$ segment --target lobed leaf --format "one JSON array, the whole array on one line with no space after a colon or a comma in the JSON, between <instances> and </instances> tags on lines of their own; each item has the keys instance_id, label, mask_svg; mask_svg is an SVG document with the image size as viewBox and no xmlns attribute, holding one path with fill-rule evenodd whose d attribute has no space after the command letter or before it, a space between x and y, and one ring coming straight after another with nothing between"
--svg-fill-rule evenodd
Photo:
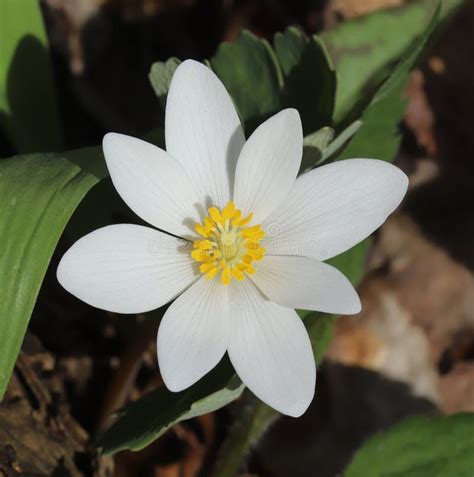
<instances>
[{"instance_id":1,"label":"lobed leaf","mask_svg":"<svg viewBox=\"0 0 474 477\"><path fill-rule=\"evenodd\" d=\"M299 111L302 120L304 135L311 133L320 128L331 124L334 107L336 88L336 75L324 45L318 37L312 36L306 39L298 29L290 26L284 33L276 34L274 40L274 48L284 74L284 84L281 96L282 107L293 107Z\"/></svg>"},{"instance_id":2,"label":"lobed leaf","mask_svg":"<svg viewBox=\"0 0 474 477\"><path fill-rule=\"evenodd\" d=\"M235 42L231 43L225 42L220 45L215 55L211 59L209 64L223 82L233 99L244 123L247 127L247 135L264 119L280 109L280 90L283 82L282 74L273 51L269 44L264 40L258 38L248 31L243 31Z\"/></svg>"},{"instance_id":3,"label":"lobed leaf","mask_svg":"<svg viewBox=\"0 0 474 477\"><path fill-rule=\"evenodd\" d=\"M149 75L149 80L160 103L164 111L166 104L166 99L173 74L181 62L179 59L173 57L164 62L157 62L152 65Z\"/></svg>"},{"instance_id":4,"label":"lobed leaf","mask_svg":"<svg viewBox=\"0 0 474 477\"><path fill-rule=\"evenodd\" d=\"M288 76L293 68L299 64L306 42L304 35L298 28L290 26L283 32L277 32L274 36L273 45L277 59L280 65L284 77Z\"/></svg>"},{"instance_id":5,"label":"lobed leaf","mask_svg":"<svg viewBox=\"0 0 474 477\"><path fill-rule=\"evenodd\" d=\"M369 440L358 450L344 473L344 477L443 477L447 476L458 477L472 477L474 470L474 414L458 414L453 416L425 417L417 417L406 420L396 425L384 433L376 435Z\"/></svg>"},{"instance_id":6,"label":"lobed leaf","mask_svg":"<svg viewBox=\"0 0 474 477\"><path fill-rule=\"evenodd\" d=\"M283 33L276 33L274 40L274 49L265 41L244 30L234 43L222 43L213 58L209 61L209 65L222 80L233 99L247 130L247 135L266 118L283 108L290 107L296 108L300 113L305 134L311 132L331 123L334 106L336 83L336 76L323 43L316 37L305 38L297 28L290 27ZM172 58L165 62L157 62L151 67L150 81L163 107L171 77L180 61Z\"/></svg>"}]
</instances>

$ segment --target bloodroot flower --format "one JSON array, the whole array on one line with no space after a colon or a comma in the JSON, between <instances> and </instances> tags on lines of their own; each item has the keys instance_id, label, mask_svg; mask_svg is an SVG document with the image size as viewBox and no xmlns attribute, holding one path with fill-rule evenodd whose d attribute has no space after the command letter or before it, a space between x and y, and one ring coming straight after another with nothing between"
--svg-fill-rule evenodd
<instances>
[{"instance_id":1,"label":"bloodroot flower","mask_svg":"<svg viewBox=\"0 0 474 477\"><path fill-rule=\"evenodd\" d=\"M72 294L93 306L118 313L142 313L158 308L173 300L160 323L157 341L158 362L165 385L172 391L180 391L195 383L215 366L227 352L239 377L257 397L284 414L297 417L304 413L314 396L316 369L309 336L294 308L341 314L356 314L362 309L358 295L344 275L323 261L349 249L374 231L399 204L407 189L408 178L397 168L383 161L364 159L347 160L320 167L297 177L302 158L303 138L299 113L293 109L283 110L260 125L246 142L239 117L225 88L215 74L202 64L188 59L178 67L172 79L167 100L165 129L166 151L138 139L114 133L106 134L103 143L104 156L115 188L131 209L144 220L156 228L127 224L113 225L96 230L76 242L63 257L57 272L60 283Z\"/></svg>"}]
</instances>

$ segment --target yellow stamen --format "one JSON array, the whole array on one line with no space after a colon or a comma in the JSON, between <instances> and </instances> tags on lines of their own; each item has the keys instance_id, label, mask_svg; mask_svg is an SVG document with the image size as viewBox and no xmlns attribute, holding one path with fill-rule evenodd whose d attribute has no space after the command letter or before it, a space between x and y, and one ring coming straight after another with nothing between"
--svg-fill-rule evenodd
<instances>
[{"instance_id":1,"label":"yellow stamen","mask_svg":"<svg viewBox=\"0 0 474 477\"><path fill-rule=\"evenodd\" d=\"M219 270L218 268L214 266L214 267L207 272L206 277L209 281L210 280L216 276Z\"/></svg>"},{"instance_id":2,"label":"yellow stamen","mask_svg":"<svg viewBox=\"0 0 474 477\"><path fill-rule=\"evenodd\" d=\"M204 221L204 222L206 229L210 230L211 232L215 230L215 226L213 221L208 217L206 217Z\"/></svg>"},{"instance_id":3,"label":"yellow stamen","mask_svg":"<svg viewBox=\"0 0 474 477\"><path fill-rule=\"evenodd\" d=\"M233 215L232 222L232 226L235 227L239 226L242 216L242 214L240 210L236 209Z\"/></svg>"},{"instance_id":4,"label":"yellow stamen","mask_svg":"<svg viewBox=\"0 0 474 477\"><path fill-rule=\"evenodd\" d=\"M231 281L232 275L230 266L226 264L226 265L223 266L223 269L221 277L221 282L225 285L229 285Z\"/></svg>"},{"instance_id":5,"label":"yellow stamen","mask_svg":"<svg viewBox=\"0 0 474 477\"><path fill-rule=\"evenodd\" d=\"M241 210L235 208L234 202L229 202L224 208L210 207L208 211L210 216L205 217L203 223L195 223L195 230L202 238L194 240L191 257L200 263L199 270L209 281L220 274L220 282L225 285L229 285L233 279L240 281L244 279L246 275L251 275L255 273L252 263L257 260L261 260L265 254L265 248L260 246L260 241L264 238L265 233L259 224L248 226L252 219L252 213L243 219Z\"/></svg>"},{"instance_id":6,"label":"yellow stamen","mask_svg":"<svg viewBox=\"0 0 474 477\"><path fill-rule=\"evenodd\" d=\"M245 218L240 220L239 224L240 226L244 226L250 223L253 217L253 213L251 213Z\"/></svg>"},{"instance_id":7,"label":"yellow stamen","mask_svg":"<svg viewBox=\"0 0 474 477\"><path fill-rule=\"evenodd\" d=\"M235 267L231 269L232 275L236 280L241 281L245 278L244 273L237 267Z\"/></svg>"},{"instance_id":8,"label":"yellow stamen","mask_svg":"<svg viewBox=\"0 0 474 477\"><path fill-rule=\"evenodd\" d=\"M200 224L195 224L195 228L196 232L202 236L207 238L209 236L209 232L208 228L205 227Z\"/></svg>"},{"instance_id":9,"label":"yellow stamen","mask_svg":"<svg viewBox=\"0 0 474 477\"><path fill-rule=\"evenodd\" d=\"M197 248L201 250L208 250L212 248L212 243L208 240L202 240L201 242L200 240L196 246L196 248Z\"/></svg>"},{"instance_id":10,"label":"yellow stamen","mask_svg":"<svg viewBox=\"0 0 474 477\"><path fill-rule=\"evenodd\" d=\"M221 214L217 208L216 207L212 207L208 209L208 211L212 219L215 223L220 224L222 223L222 218Z\"/></svg>"},{"instance_id":11,"label":"yellow stamen","mask_svg":"<svg viewBox=\"0 0 474 477\"><path fill-rule=\"evenodd\" d=\"M235 206L233 202L230 202L223 208L222 213L222 219L225 221L230 219L233 217L235 210Z\"/></svg>"},{"instance_id":12,"label":"yellow stamen","mask_svg":"<svg viewBox=\"0 0 474 477\"><path fill-rule=\"evenodd\" d=\"M259 259L263 258L264 254L259 252L252 251L248 251L248 256L249 256L254 260L261 260Z\"/></svg>"},{"instance_id":13,"label":"yellow stamen","mask_svg":"<svg viewBox=\"0 0 474 477\"><path fill-rule=\"evenodd\" d=\"M261 229L261 227L260 225L256 225L256 226L249 227L245 229L242 231L242 235L245 237L250 237L259 233Z\"/></svg>"},{"instance_id":14,"label":"yellow stamen","mask_svg":"<svg viewBox=\"0 0 474 477\"><path fill-rule=\"evenodd\" d=\"M203 263L199 268L202 274L203 273L207 273L215 268L216 268L213 262L206 262L208 263Z\"/></svg>"},{"instance_id":15,"label":"yellow stamen","mask_svg":"<svg viewBox=\"0 0 474 477\"><path fill-rule=\"evenodd\" d=\"M249 266L246 271L247 274L249 275L253 275L255 272L256 271L254 267L250 266Z\"/></svg>"},{"instance_id":16,"label":"yellow stamen","mask_svg":"<svg viewBox=\"0 0 474 477\"><path fill-rule=\"evenodd\" d=\"M198 249L194 249L191 253L192 258L197 261L200 262L208 262L213 261L213 257L211 255L204 251Z\"/></svg>"}]
</instances>

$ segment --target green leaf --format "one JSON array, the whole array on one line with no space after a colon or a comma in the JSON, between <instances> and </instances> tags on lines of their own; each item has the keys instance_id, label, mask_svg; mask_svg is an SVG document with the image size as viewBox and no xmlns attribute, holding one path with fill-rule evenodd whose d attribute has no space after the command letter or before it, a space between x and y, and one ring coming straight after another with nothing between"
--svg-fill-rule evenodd
<instances>
[{"instance_id":1,"label":"green leaf","mask_svg":"<svg viewBox=\"0 0 474 477\"><path fill-rule=\"evenodd\" d=\"M390 76L382 85L376 93L365 110L362 116L363 125L359 131L354 137L349 145L344 151L340 159L355 157L369 157L389 161L393 160L399 146L400 136L398 130L398 124L402 118L405 110L406 102L403 95L409 73L420 56L431 34L437 25L439 16L439 7L435 12L424 32L412 46L395 68Z\"/></svg>"},{"instance_id":2,"label":"green leaf","mask_svg":"<svg viewBox=\"0 0 474 477\"><path fill-rule=\"evenodd\" d=\"M280 65L284 76L287 77L293 68L300 62L303 51L307 42L304 37L302 32L297 27L289 27L283 32L278 32L275 34L273 43L276 56Z\"/></svg>"},{"instance_id":3,"label":"green leaf","mask_svg":"<svg viewBox=\"0 0 474 477\"><path fill-rule=\"evenodd\" d=\"M224 358L218 366L201 380L185 391L174 393L166 389L164 385L127 406L120 411L118 420L98 438L97 446L102 447L102 454L107 455L126 449L137 451L145 447L165 433L170 427L179 422L214 411L226 405L239 397L245 387L235 374L228 359Z\"/></svg>"},{"instance_id":4,"label":"green leaf","mask_svg":"<svg viewBox=\"0 0 474 477\"><path fill-rule=\"evenodd\" d=\"M3 396L16 360L36 298L49 262L60 236L72 213L84 196L106 173L99 147L64 154L39 154L14 157L0 161L0 242L2 246L0 257L0 356L0 397Z\"/></svg>"},{"instance_id":5,"label":"green leaf","mask_svg":"<svg viewBox=\"0 0 474 477\"><path fill-rule=\"evenodd\" d=\"M338 76L338 81L334 119L336 125L344 120L361 99L368 97L386 76L390 72L386 69L404 53L423 31L427 22L432 15L437 3L432 0L410 2L410 4L396 9L379 11L370 15L340 24L335 29L325 32L321 36L335 65Z\"/></svg>"},{"instance_id":6,"label":"green leaf","mask_svg":"<svg viewBox=\"0 0 474 477\"><path fill-rule=\"evenodd\" d=\"M343 477L472 477L474 473L474 414L460 414L456 415L430 418L426 417L415 417L402 422L383 434L379 434L369 440L357 452L345 472Z\"/></svg>"},{"instance_id":7,"label":"green leaf","mask_svg":"<svg viewBox=\"0 0 474 477\"><path fill-rule=\"evenodd\" d=\"M284 84L281 101L282 107L292 107L298 110L302 119L303 131L305 135L315 131L324 126L331 125L334 106L336 87L336 76L329 57L323 44L319 38L315 36L306 39L296 28L290 27L283 33L276 34L274 40L274 48L284 74Z\"/></svg>"},{"instance_id":8,"label":"green leaf","mask_svg":"<svg viewBox=\"0 0 474 477\"><path fill-rule=\"evenodd\" d=\"M453 15L456 11L466 3L465 0L441 0L441 5L440 18L443 20L447 19Z\"/></svg>"},{"instance_id":9,"label":"green leaf","mask_svg":"<svg viewBox=\"0 0 474 477\"><path fill-rule=\"evenodd\" d=\"M267 42L258 38L248 31L243 31L235 42L231 43L223 42L210 62L212 68L223 82L234 101L243 121L247 125L247 134L266 118L280 109L280 90L282 86L282 75L273 50Z\"/></svg>"},{"instance_id":10,"label":"green leaf","mask_svg":"<svg viewBox=\"0 0 474 477\"><path fill-rule=\"evenodd\" d=\"M48 47L48 43L38 0L1 0L0 5L0 126L4 129L12 143L19 152L58 151L62 146L60 124Z\"/></svg>"},{"instance_id":11,"label":"green leaf","mask_svg":"<svg viewBox=\"0 0 474 477\"><path fill-rule=\"evenodd\" d=\"M149 80L162 107L165 111L166 99L173 74L181 62L179 59L173 57L164 62L157 62L152 65L149 75Z\"/></svg>"},{"instance_id":12,"label":"green leaf","mask_svg":"<svg viewBox=\"0 0 474 477\"><path fill-rule=\"evenodd\" d=\"M336 76L322 42L313 35L306 44L298 64L292 68L285 80L282 96L282 107L294 107L299 111L302 121L304 134L308 134L324 126L331 124L335 102L336 84Z\"/></svg>"}]
</instances>

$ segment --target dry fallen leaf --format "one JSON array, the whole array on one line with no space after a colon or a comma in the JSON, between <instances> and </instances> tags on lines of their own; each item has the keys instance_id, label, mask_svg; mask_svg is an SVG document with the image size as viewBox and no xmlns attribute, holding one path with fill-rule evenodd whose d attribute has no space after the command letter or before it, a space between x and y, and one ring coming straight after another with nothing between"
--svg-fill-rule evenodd
<instances>
[{"instance_id":1,"label":"dry fallen leaf","mask_svg":"<svg viewBox=\"0 0 474 477\"><path fill-rule=\"evenodd\" d=\"M449 386L441 384L448 381L454 386L466 388L474 387L474 374L461 374L459 370L453 375L449 372L441 376L440 364L452 347L459 349L459 333L470 333L464 346L466 350L459 360L467 356L474 345L474 277L462 264L455 261L445 252L422 236L418 227L406 216L399 215L391 218L383 227L371 261L372 270L361 285L360 292L363 303L363 311L355 317L341 317L336 323L334 338L328 350L327 357L336 362L368 368L390 378L409 384L415 395L426 397L450 412L458 412L474 406L473 395L468 393L455 393L457 401L455 406ZM456 379L463 380L462 384L454 384ZM471 378L473 383L466 383Z\"/></svg>"},{"instance_id":2,"label":"dry fallen leaf","mask_svg":"<svg viewBox=\"0 0 474 477\"><path fill-rule=\"evenodd\" d=\"M397 7L407 3L407 0L333 0L332 5L334 10L340 14L345 18L350 18L365 15L373 12L379 10Z\"/></svg>"},{"instance_id":3,"label":"dry fallen leaf","mask_svg":"<svg viewBox=\"0 0 474 477\"><path fill-rule=\"evenodd\" d=\"M425 149L428 156L433 156L437 154L438 149L434 132L434 125L435 121L433 112L429 104L427 96L424 89L424 75L420 70L416 70L411 74L406 93L409 99L405 114L405 122L407 126L414 134L419 145Z\"/></svg>"}]
</instances>

